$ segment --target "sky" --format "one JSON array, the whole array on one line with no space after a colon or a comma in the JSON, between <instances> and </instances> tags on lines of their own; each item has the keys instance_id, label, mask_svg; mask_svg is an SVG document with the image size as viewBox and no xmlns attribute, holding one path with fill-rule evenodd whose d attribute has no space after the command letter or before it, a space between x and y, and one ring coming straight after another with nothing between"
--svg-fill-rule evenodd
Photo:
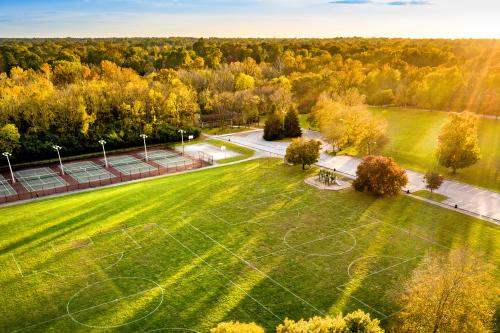
<instances>
[{"instance_id":1,"label":"sky","mask_svg":"<svg viewBox=\"0 0 500 333\"><path fill-rule=\"evenodd\" d=\"M160 37L181 36L204 37L346 37L354 36L369 37L452 38L500 38L500 0L215 0L18 0L12 1L0 0L0 37Z\"/></svg>"}]
</instances>

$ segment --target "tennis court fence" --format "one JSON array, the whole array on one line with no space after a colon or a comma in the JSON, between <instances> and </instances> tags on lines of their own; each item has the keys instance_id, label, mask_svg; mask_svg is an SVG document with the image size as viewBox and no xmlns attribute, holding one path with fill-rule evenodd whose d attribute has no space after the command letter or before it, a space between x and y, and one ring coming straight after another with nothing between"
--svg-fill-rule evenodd
<instances>
[{"instance_id":1,"label":"tennis court fence","mask_svg":"<svg viewBox=\"0 0 500 333\"><path fill-rule=\"evenodd\" d=\"M213 157L207 154L200 152L198 157L191 156L187 154L181 155L185 158L181 161L160 164L155 162L163 159L167 156L156 155L149 158L148 168L143 168L139 166L136 168L131 168L129 172L124 172L116 166L133 165L136 163L143 163L145 159L141 159L119 162L111 165L106 169L104 164L92 160L95 165L83 167L67 168L63 167L65 175L61 177L61 174L56 172L38 176L32 176L16 177L16 183L9 178L1 181L0 187L10 188L14 190L15 194L12 194L10 190L5 194L0 193L0 204L5 203L42 197L62 193L110 185L163 175L201 168L213 164ZM110 171L100 175L91 173L97 170L105 170ZM51 179L62 179L66 182L63 183L51 182ZM30 182L38 183L36 188L29 186Z\"/></svg>"}]
</instances>

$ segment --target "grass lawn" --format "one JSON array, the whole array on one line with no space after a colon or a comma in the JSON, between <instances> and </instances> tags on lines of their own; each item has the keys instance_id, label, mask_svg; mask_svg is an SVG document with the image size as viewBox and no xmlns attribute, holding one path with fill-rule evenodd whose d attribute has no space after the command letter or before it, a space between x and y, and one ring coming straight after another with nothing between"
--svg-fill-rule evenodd
<instances>
[{"instance_id":1,"label":"grass lawn","mask_svg":"<svg viewBox=\"0 0 500 333\"><path fill-rule=\"evenodd\" d=\"M411 273L427 252L442 253L465 244L482 251L498 267L500 231L497 226L404 196L390 199L379 199L349 190L341 192L320 191L304 184L304 178L317 170L301 171L299 167L268 164L253 160L248 162L8 207L0 208L2 236L0 240L0 331L43 332L88 332L97 327L113 332L142 332L162 328L184 327L204 332L224 320L256 321L270 331L286 317L297 318L351 311L360 308L381 319L399 310L390 295Z\"/></svg>"},{"instance_id":2,"label":"grass lawn","mask_svg":"<svg viewBox=\"0 0 500 333\"><path fill-rule=\"evenodd\" d=\"M241 154L241 156L237 156L225 159L219 160L217 160L217 163L222 164L238 161L246 159L252 157L255 153L255 151L251 149L238 145L233 144L229 142L214 139L210 139L205 141L206 142L217 147L226 146L227 149L237 153Z\"/></svg>"},{"instance_id":3,"label":"grass lawn","mask_svg":"<svg viewBox=\"0 0 500 333\"><path fill-rule=\"evenodd\" d=\"M202 129L202 132L211 135L220 135L233 133L237 133L254 129L253 127L225 127L221 128L219 127L215 127L213 128L206 128Z\"/></svg>"},{"instance_id":4,"label":"grass lawn","mask_svg":"<svg viewBox=\"0 0 500 333\"><path fill-rule=\"evenodd\" d=\"M448 199L449 198L445 196L437 193L432 193L429 191L425 190L421 190L413 193L411 194L421 197L438 202L442 202Z\"/></svg>"},{"instance_id":5,"label":"grass lawn","mask_svg":"<svg viewBox=\"0 0 500 333\"><path fill-rule=\"evenodd\" d=\"M439 130L446 117L446 113L437 111L431 112L411 109L393 108L370 108L374 113L380 115L387 120L390 142L384 149L383 154L394 157L397 162L407 168L417 171L426 172L437 164L434 151ZM448 178L495 190L500 192L500 120L486 119L480 118L478 132L482 158L476 165L458 171L454 176L449 169L439 168L442 173Z\"/></svg>"}]
</instances>

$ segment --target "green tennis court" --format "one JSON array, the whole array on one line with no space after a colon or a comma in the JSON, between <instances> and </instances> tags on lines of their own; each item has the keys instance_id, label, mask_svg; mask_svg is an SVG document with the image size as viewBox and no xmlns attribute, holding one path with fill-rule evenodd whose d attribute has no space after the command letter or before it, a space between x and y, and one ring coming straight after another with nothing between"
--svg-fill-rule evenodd
<instances>
[{"instance_id":1,"label":"green tennis court","mask_svg":"<svg viewBox=\"0 0 500 333\"><path fill-rule=\"evenodd\" d=\"M120 156L114 156L108 158L108 164L112 166L116 169L123 174L128 175L132 174L143 173L151 171L156 170L156 168L130 155L124 155Z\"/></svg>"},{"instance_id":2,"label":"green tennis court","mask_svg":"<svg viewBox=\"0 0 500 333\"><path fill-rule=\"evenodd\" d=\"M148 159L164 167L172 167L178 165L183 165L188 162L190 162L190 160L176 153L163 150L148 151ZM138 154L145 160L145 153Z\"/></svg>"},{"instance_id":3,"label":"green tennis court","mask_svg":"<svg viewBox=\"0 0 500 333\"><path fill-rule=\"evenodd\" d=\"M6 196L15 195L16 193L16 192L10 185L6 179L1 175L0 176L0 196Z\"/></svg>"},{"instance_id":4,"label":"green tennis court","mask_svg":"<svg viewBox=\"0 0 500 333\"><path fill-rule=\"evenodd\" d=\"M67 164L64 167L65 172L68 174L78 182L81 183L85 183L102 180L109 179L115 177L114 175L105 169L103 165L100 165L90 161L81 161L83 162L78 162Z\"/></svg>"},{"instance_id":5,"label":"green tennis court","mask_svg":"<svg viewBox=\"0 0 500 333\"><path fill-rule=\"evenodd\" d=\"M15 177L28 191L33 192L43 190L48 190L60 187L66 186L67 184L65 180L63 179L56 173L48 167L42 167L44 168L39 168L23 170L14 172Z\"/></svg>"}]
</instances>

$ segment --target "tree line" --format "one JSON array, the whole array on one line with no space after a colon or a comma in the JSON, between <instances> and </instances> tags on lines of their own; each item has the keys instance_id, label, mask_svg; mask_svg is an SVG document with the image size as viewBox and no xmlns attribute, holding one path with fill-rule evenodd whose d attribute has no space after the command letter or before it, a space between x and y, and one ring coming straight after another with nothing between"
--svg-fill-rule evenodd
<instances>
[{"instance_id":1,"label":"tree line","mask_svg":"<svg viewBox=\"0 0 500 333\"><path fill-rule=\"evenodd\" d=\"M280 115L292 110L299 113L313 113L328 126L336 126L339 120L354 121L337 112L333 118L320 113L322 109L338 109L339 96L363 96L363 102L374 105L394 105L458 111L468 110L479 113L498 115L500 102L500 54L494 40L422 40L341 38L335 39L204 39L182 38L125 38L121 39L0 39L0 128L10 124L17 128L20 136L15 152L19 160L29 160L53 156L49 148L55 143L63 145L73 154L98 149L96 141L104 137L114 148L137 144L137 136L142 132L149 134L152 141L159 142L178 139L177 129L184 127L195 134L198 116L236 114L239 124L253 123L260 116L275 113ZM370 151L372 142L383 142L381 123L371 122L358 144Z\"/></svg>"}]
</instances>

